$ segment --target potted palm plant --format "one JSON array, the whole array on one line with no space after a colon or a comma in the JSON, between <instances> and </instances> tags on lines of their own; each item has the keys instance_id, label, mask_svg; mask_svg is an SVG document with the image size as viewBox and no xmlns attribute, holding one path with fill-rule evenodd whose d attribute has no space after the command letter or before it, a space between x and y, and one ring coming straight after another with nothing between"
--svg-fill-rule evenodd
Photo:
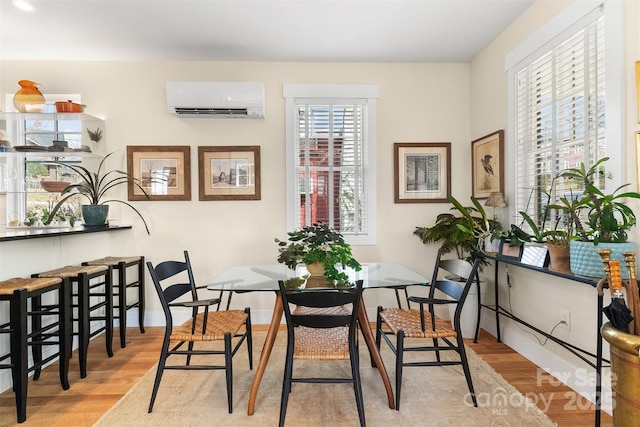
<instances>
[{"instance_id":1,"label":"potted palm plant","mask_svg":"<svg viewBox=\"0 0 640 427\"><path fill-rule=\"evenodd\" d=\"M453 204L452 211L457 211L459 215L450 212L439 214L434 225L430 227L416 227L413 233L425 244L440 242L445 254L454 251L459 259L466 259L473 263L474 253L481 252L485 249L487 241L498 236L502 228L500 222L488 218L486 212L478 200L472 197L473 207L465 207L452 196L447 199Z\"/></svg>"},{"instance_id":2,"label":"potted palm plant","mask_svg":"<svg viewBox=\"0 0 640 427\"><path fill-rule=\"evenodd\" d=\"M275 241L278 245L278 262L284 264L291 269L295 269L299 263L304 263L311 275L324 276L329 283L343 283L348 281L348 274L338 270L338 266L347 266L357 271L361 269L359 262L352 256L351 247L345 241L343 235L321 222L301 228L288 233L288 239L283 241L276 238Z\"/></svg>"},{"instance_id":3,"label":"potted palm plant","mask_svg":"<svg viewBox=\"0 0 640 427\"><path fill-rule=\"evenodd\" d=\"M79 182L70 185L61 192L61 198L52 209L46 224L50 223L55 218L56 214L71 198L80 196L90 203L82 205L82 215L85 226L104 226L108 215L109 203L121 203L131 208L142 220L148 235L150 234L147 223L139 211L132 205L125 201L117 199L105 199L106 193L117 186L131 182L139 188L148 197L146 191L142 188L138 179L130 176L124 171L117 170L103 171L105 162L114 152L106 155L101 161L96 172L92 172L83 166L57 161L51 163L63 166L73 171L79 178Z\"/></svg>"},{"instance_id":4,"label":"potted palm plant","mask_svg":"<svg viewBox=\"0 0 640 427\"><path fill-rule=\"evenodd\" d=\"M604 171L604 163L610 158L604 157L598 161L588 169L582 162L578 168L569 168L559 174L566 179L575 180L575 186L582 189L583 196L575 203L576 207L587 209L585 227L579 222L575 223L578 239L570 241L571 271L575 274L593 277L602 277L603 269L600 256L597 251L604 248L613 250L611 258L620 260L623 267L625 262L622 252L635 252L635 246L633 242L628 242L628 231L636 225L636 217L633 211L626 203L626 199L631 198L640 199L640 193L631 191L623 192L621 190L631 184L625 184L617 188L611 194L606 194L595 185L595 179L604 180L607 176ZM626 268L622 268L623 277L627 278Z\"/></svg>"}]
</instances>

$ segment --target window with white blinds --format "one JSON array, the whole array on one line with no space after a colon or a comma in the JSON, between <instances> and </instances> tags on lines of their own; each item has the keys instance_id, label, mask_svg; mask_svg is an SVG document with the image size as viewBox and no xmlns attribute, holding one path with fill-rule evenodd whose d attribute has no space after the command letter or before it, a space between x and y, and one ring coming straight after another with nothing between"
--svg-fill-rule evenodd
<instances>
[{"instance_id":1,"label":"window with white blinds","mask_svg":"<svg viewBox=\"0 0 640 427\"><path fill-rule=\"evenodd\" d=\"M303 226L318 222L322 222L344 234L356 234L367 233L367 197L364 184L366 148L365 120L366 114L366 105L340 103L311 104L303 102L296 103L297 121L297 139L296 150L298 154L297 176L299 180L296 223Z\"/></svg>"},{"instance_id":2,"label":"window with white blinds","mask_svg":"<svg viewBox=\"0 0 640 427\"><path fill-rule=\"evenodd\" d=\"M323 222L341 233L350 244L375 244L375 190L372 158L374 146L372 119L375 106L368 98L341 98L336 96L329 98L317 98L295 97L290 99L287 120L290 133L288 137L287 185L291 190L288 195L288 227L293 229L319 222Z\"/></svg>"},{"instance_id":3,"label":"window with white blinds","mask_svg":"<svg viewBox=\"0 0 640 427\"><path fill-rule=\"evenodd\" d=\"M589 166L606 155L605 124L605 64L604 21L601 11L597 11L578 27L578 31L557 41L546 50L529 58L515 74L515 133L516 185L515 192L516 212L526 211L541 227L547 204L557 202L560 197L574 199L581 196L582 188L575 188L575 183L556 178L559 172L566 168L578 167L582 161ZM554 223L554 218L547 218L546 227ZM604 190L604 182L596 183Z\"/></svg>"}]
</instances>

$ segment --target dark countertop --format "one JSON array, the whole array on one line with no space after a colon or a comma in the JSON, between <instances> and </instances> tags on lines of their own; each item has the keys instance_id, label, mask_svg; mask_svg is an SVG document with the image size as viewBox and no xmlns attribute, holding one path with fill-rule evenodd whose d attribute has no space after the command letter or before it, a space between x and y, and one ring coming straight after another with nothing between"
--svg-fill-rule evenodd
<instances>
[{"instance_id":1,"label":"dark countertop","mask_svg":"<svg viewBox=\"0 0 640 427\"><path fill-rule=\"evenodd\" d=\"M14 229L10 229L11 231L0 232L0 242L51 237L55 237L80 234L120 230L131 229L132 225L105 225L107 226L91 227L86 227L82 226L78 227L44 228L36 228L22 227Z\"/></svg>"}]
</instances>

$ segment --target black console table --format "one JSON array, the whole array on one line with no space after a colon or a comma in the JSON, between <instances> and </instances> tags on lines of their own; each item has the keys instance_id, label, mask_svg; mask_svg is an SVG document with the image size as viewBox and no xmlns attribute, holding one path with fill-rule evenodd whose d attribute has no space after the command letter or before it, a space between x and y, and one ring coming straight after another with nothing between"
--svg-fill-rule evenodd
<instances>
[{"instance_id":1,"label":"black console table","mask_svg":"<svg viewBox=\"0 0 640 427\"><path fill-rule=\"evenodd\" d=\"M496 255L483 254L484 259L495 261L494 274L494 291L495 305L484 304L480 300L480 292L478 296L479 306L475 337L476 341L479 333L481 309L485 308L495 312L496 330L497 341L501 343L500 320L501 315L521 324L561 346L596 370L595 403L595 426L599 427L601 422L601 374L604 362L610 364L610 361L602 358L603 345L600 331L602 323L603 296L597 296L597 341L595 354L555 337L518 317L504 308L500 306L498 289L499 279L499 264L512 265L537 272L582 283L592 286L595 293L596 279L551 270L547 268L537 267L521 263L517 260Z\"/></svg>"}]
</instances>

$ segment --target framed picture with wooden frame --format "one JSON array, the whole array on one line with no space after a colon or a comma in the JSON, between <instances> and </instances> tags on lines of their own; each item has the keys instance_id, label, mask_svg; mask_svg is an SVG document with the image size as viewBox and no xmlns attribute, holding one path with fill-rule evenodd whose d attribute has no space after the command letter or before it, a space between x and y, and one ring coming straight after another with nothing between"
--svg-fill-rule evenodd
<instances>
[{"instance_id":1,"label":"framed picture with wooden frame","mask_svg":"<svg viewBox=\"0 0 640 427\"><path fill-rule=\"evenodd\" d=\"M127 146L127 171L130 176L136 178L141 186L146 192L148 196L132 182L128 182L128 201L143 201L178 200L187 201L191 199L190 146Z\"/></svg>"},{"instance_id":2,"label":"framed picture with wooden frame","mask_svg":"<svg viewBox=\"0 0 640 427\"><path fill-rule=\"evenodd\" d=\"M504 194L504 158L503 149L504 131L500 130L475 140L471 142L472 156L472 196L477 199L488 198L492 192L499 192Z\"/></svg>"},{"instance_id":3,"label":"framed picture with wooden frame","mask_svg":"<svg viewBox=\"0 0 640 427\"><path fill-rule=\"evenodd\" d=\"M199 187L199 200L204 201L235 200L261 200L260 163L260 146L198 146Z\"/></svg>"},{"instance_id":4,"label":"framed picture with wooden frame","mask_svg":"<svg viewBox=\"0 0 640 427\"><path fill-rule=\"evenodd\" d=\"M451 193L451 142L443 143L394 143L394 203L437 203L448 202L448 197Z\"/></svg>"}]
</instances>

